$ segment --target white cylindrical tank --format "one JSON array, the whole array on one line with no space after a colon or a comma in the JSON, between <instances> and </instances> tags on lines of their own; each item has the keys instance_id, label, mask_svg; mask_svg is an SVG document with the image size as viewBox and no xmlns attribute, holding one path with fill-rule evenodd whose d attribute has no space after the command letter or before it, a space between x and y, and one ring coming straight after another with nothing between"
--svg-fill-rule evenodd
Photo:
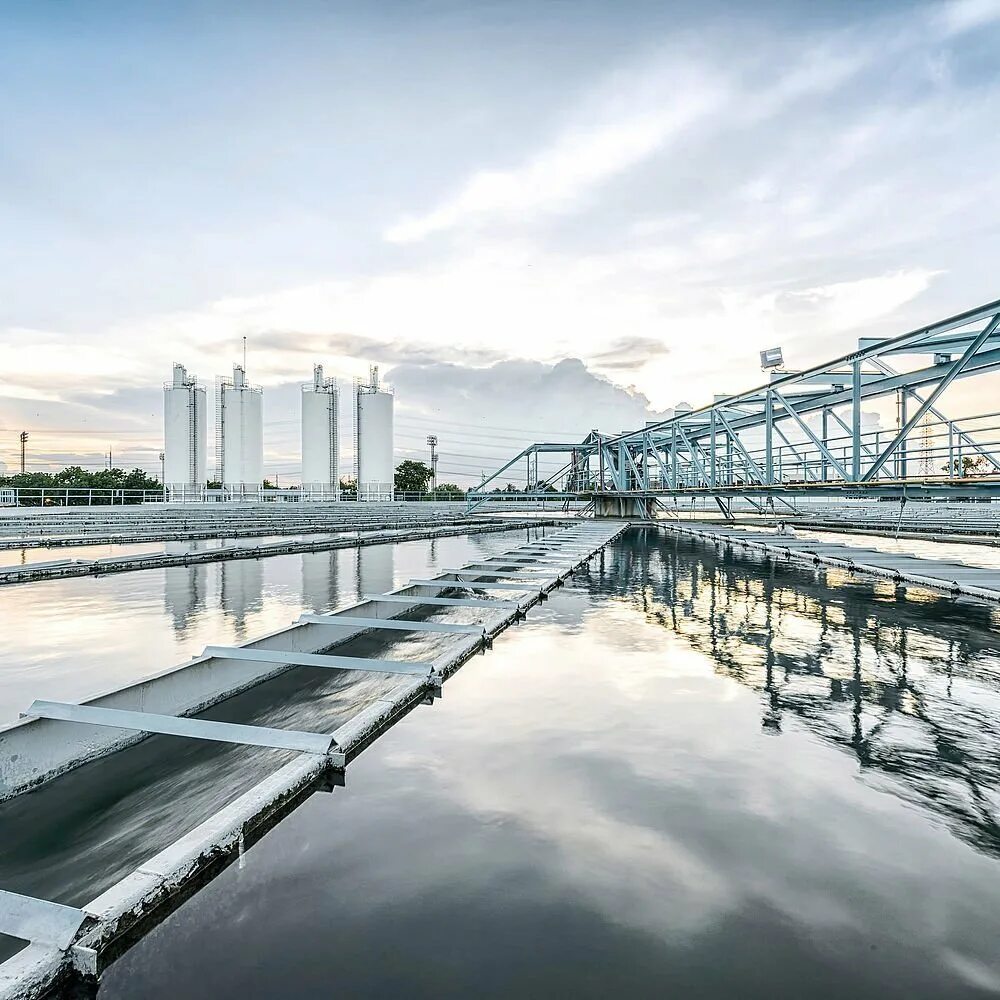
<instances>
[{"instance_id":1,"label":"white cylindrical tank","mask_svg":"<svg viewBox=\"0 0 1000 1000\"><path fill-rule=\"evenodd\" d=\"M301 394L302 408L302 488L305 493L333 493L334 498L339 497L338 403L339 397L336 379L324 378L322 365L314 365L313 382L303 385Z\"/></svg>"},{"instance_id":2,"label":"white cylindrical tank","mask_svg":"<svg viewBox=\"0 0 1000 1000\"><path fill-rule=\"evenodd\" d=\"M218 381L217 410L217 440L216 444L217 476L225 488L238 493L258 492L263 486L263 435L262 388L248 385L243 367L235 365L232 379L222 377Z\"/></svg>"},{"instance_id":3,"label":"white cylindrical tank","mask_svg":"<svg viewBox=\"0 0 1000 1000\"><path fill-rule=\"evenodd\" d=\"M195 376L188 373L182 364L174 364L172 381L164 385L164 451L163 472L165 484L175 493L202 488L206 482L207 466L207 394L204 386L198 384Z\"/></svg>"},{"instance_id":4,"label":"white cylindrical tank","mask_svg":"<svg viewBox=\"0 0 1000 1000\"><path fill-rule=\"evenodd\" d=\"M379 387L377 368L373 368L369 384L356 384L355 403L355 441L358 500L391 500L393 493L394 465L393 444L393 395Z\"/></svg>"}]
</instances>

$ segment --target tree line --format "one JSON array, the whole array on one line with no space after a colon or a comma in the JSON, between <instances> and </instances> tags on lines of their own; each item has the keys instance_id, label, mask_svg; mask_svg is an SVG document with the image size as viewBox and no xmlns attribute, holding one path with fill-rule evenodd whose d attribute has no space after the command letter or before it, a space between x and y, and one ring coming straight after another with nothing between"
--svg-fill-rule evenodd
<instances>
[{"instance_id":1,"label":"tree line","mask_svg":"<svg viewBox=\"0 0 1000 1000\"><path fill-rule=\"evenodd\" d=\"M52 496L44 498L46 503L66 503L78 505L89 503L111 503L112 492L116 493L115 502L138 503L142 498L136 494L142 491L155 492L163 489L159 479L137 468L130 471L119 468L111 468L89 471L79 466L70 466L57 472L28 472L0 477L0 487L39 492L38 497L25 497L20 500L26 505L40 505L42 491L52 491ZM394 478L394 488L397 493L418 494L433 497L459 497L465 495L465 490L453 483L443 483L430 490L432 471L425 462L405 460L396 467ZM353 478L340 479L340 488L346 496L357 495L357 483ZM209 479L205 484L208 489L221 489L222 483ZM59 496L58 491L77 491L88 490L88 494L67 495ZM266 478L261 485L264 490L277 489L275 484Z\"/></svg>"}]
</instances>

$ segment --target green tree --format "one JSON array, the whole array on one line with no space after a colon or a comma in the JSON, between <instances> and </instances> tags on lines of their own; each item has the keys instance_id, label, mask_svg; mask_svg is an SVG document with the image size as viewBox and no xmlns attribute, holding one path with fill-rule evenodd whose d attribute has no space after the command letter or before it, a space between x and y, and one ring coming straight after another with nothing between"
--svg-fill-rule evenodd
<instances>
[{"instance_id":1,"label":"green tree","mask_svg":"<svg viewBox=\"0 0 1000 1000\"><path fill-rule=\"evenodd\" d=\"M963 477L968 477L986 473L986 462L984 457L980 455L974 459L970 456L963 456L961 460L961 466L958 458L953 459L950 469L948 464L942 467L944 472L951 474L959 475Z\"/></svg>"},{"instance_id":2,"label":"green tree","mask_svg":"<svg viewBox=\"0 0 1000 1000\"><path fill-rule=\"evenodd\" d=\"M396 467L394 479L394 488L396 492L415 493L425 493L432 477L432 471L428 465L421 461L405 460Z\"/></svg>"},{"instance_id":3,"label":"green tree","mask_svg":"<svg viewBox=\"0 0 1000 1000\"><path fill-rule=\"evenodd\" d=\"M357 481L353 478L346 477L340 479L339 486L342 493L346 499L357 499Z\"/></svg>"},{"instance_id":4,"label":"green tree","mask_svg":"<svg viewBox=\"0 0 1000 1000\"><path fill-rule=\"evenodd\" d=\"M45 503L80 505L89 503L103 504L112 502L112 492L117 491L113 502L138 503L142 497L137 493L119 491L157 491L161 489L160 480L149 476L140 469L134 469L129 472L117 468L88 471L79 466L71 466L54 473L24 473L0 479L0 485L26 490L51 490L53 495L45 497ZM25 505L38 505L42 502L40 492L38 497L22 496L21 503ZM71 491L78 491L75 496Z\"/></svg>"},{"instance_id":5,"label":"green tree","mask_svg":"<svg viewBox=\"0 0 1000 1000\"><path fill-rule=\"evenodd\" d=\"M449 499L453 497L465 497L466 491L462 489L457 485L452 483L444 483L438 485L433 491L433 495L445 499Z\"/></svg>"}]
</instances>

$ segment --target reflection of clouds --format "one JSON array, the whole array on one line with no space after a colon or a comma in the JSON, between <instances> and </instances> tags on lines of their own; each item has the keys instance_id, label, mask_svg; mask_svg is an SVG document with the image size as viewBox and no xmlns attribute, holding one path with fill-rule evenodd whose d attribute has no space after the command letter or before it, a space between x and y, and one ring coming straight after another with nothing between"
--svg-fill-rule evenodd
<instances>
[{"instance_id":1,"label":"reflection of clouds","mask_svg":"<svg viewBox=\"0 0 1000 1000\"><path fill-rule=\"evenodd\" d=\"M1000 969L990 967L970 956L949 948L944 948L941 953L942 961L965 981L970 985L978 989L994 993L1000 993Z\"/></svg>"},{"instance_id":2,"label":"reflection of clouds","mask_svg":"<svg viewBox=\"0 0 1000 1000\"><path fill-rule=\"evenodd\" d=\"M813 934L844 927L862 932L874 920L891 922L898 934L927 936L926 881L942 871L961 882L962 904L947 912L941 942L972 914L989 914L992 896L980 880L991 868L982 856L964 860L961 875L951 870L949 835L932 825L916 823L905 805L857 781L855 764L797 725L788 726L780 741L760 736L756 695L729 679L713 675L713 661L633 611L589 608L581 636L530 624L504 638L489 659L468 666L444 736L429 752L394 752L387 762L432 773L434 785L483 824L516 826L553 853L545 871L614 922L663 936L695 934L741 910L767 906ZM630 629L625 652L616 640L625 626Z\"/></svg>"}]
</instances>

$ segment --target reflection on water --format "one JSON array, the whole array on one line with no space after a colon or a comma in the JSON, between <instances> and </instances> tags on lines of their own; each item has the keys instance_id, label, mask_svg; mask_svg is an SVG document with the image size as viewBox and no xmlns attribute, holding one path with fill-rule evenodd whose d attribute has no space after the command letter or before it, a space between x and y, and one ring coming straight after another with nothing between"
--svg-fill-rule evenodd
<instances>
[{"instance_id":1,"label":"reflection on water","mask_svg":"<svg viewBox=\"0 0 1000 1000\"><path fill-rule=\"evenodd\" d=\"M994 609L825 572L781 567L693 542L636 530L450 680L443 699L405 719L352 764L345 789L311 799L109 971L100 999L244 996L279 999L337 994L354 997L677 997L701 1000L965 1000L1000 994L1000 877L994 821L998 793L999 647ZM396 573L415 575L407 554L397 552Z\"/></svg>"},{"instance_id":2,"label":"reflection on water","mask_svg":"<svg viewBox=\"0 0 1000 1000\"><path fill-rule=\"evenodd\" d=\"M312 613L323 613L340 604L340 590L338 584L338 562L339 552L335 550L303 553L301 562L302 596L303 605Z\"/></svg>"},{"instance_id":3,"label":"reflection on water","mask_svg":"<svg viewBox=\"0 0 1000 1000\"><path fill-rule=\"evenodd\" d=\"M237 639L244 641L249 638L247 627L250 616L261 610L263 603L263 591L264 575L263 562L259 560L240 559L221 563L221 584L222 604L234 624L234 633Z\"/></svg>"},{"instance_id":4,"label":"reflection on water","mask_svg":"<svg viewBox=\"0 0 1000 1000\"><path fill-rule=\"evenodd\" d=\"M0 588L0 622L18 624L5 632L0 648L0 725L11 723L33 698L78 701L186 660L210 644L233 644L285 627L302 612L324 612L353 601L361 590L380 591L435 571L438 565L454 565L511 547L527 537L524 531L474 536L460 536L382 546L294 554L26 584ZM168 543L186 547L215 544L208 542Z\"/></svg>"},{"instance_id":5,"label":"reflection on water","mask_svg":"<svg viewBox=\"0 0 1000 1000\"><path fill-rule=\"evenodd\" d=\"M713 658L718 672L759 692L762 729L778 735L790 719L855 756L868 780L881 780L896 794L939 815L955 833L984 851L1000 855L1000 611L988 605L965 599L959 601L924 590L857 578L836 569L809 570L671 535L661 541L651 532L636 533L593 576L595 591L628 600L653 619Z\"/></svg>"},{"instance_id":6,"label":"reflection on water","mask_svg":"<svg viewBox=\"0 0 1000 1000\"><path fill-rule=\"evenodd\" d=\"M325 612L342 602L342 591L391 589L396 552L417 576L431 572L439 552L461 563L521 542L525 534L504 532L473 543L469 537L454 536L433 547L426 539L411 543L138 572L125 577L74 581L84 587L64 589L76 600L60 610L72 614L77 605L92 609L73 629L89 625L94 639L80 648L79 632L46 633L44 654L38 645L43 636L31 628L19 629L5 648L10 660L0 675L6 696L14 699L12 677L36 694L43 686L44 661L58 654L78 668L89 645L118 643L115 656L98 656L87 682L93 688L108 687L106 670L118 666L136 674L149 672L151 639L169 621L168 637L192 651L193 638L218 641L221 624L237 640L259 635L265 610L273 627L288 624L303 609ZM294 756L286 752L156 736L125 752L95 762L0 806L0 887L75 905L82 904ZM328 733L401 683L398 676L301 668L289 671L205 712L211 719ZM451 637L430 633L381 632L358 638L337 648L346 655L375 655L393 659L428 660L438 655ZM131 607L108 599L109 586L131 596ZM10 667L19 657L32 665L19 677ZM45 604L24 604L26 618L44 612ZM10 951L10 942L0 937L0 962ZM61 696L66 699L63 675L56 675ZM28 587L7 592L15 597L29 593ZM52 594L49 583L37 594Z\"/></svg>"},{"instance_id":7,"label":"reflection on water","mask_svg":"<svg viewBox=\"0 0 1000 1000\"><path fill-rule=\"evenodd\" d=\"M394 589L394 555L392 546L369 546L356 549L358 599L361 595L382 593Z\"/></svg>"},{"instance_id":8,"label":"reflection on water","mask_svg":"<svg viewBox=\"0 0 1000 1000\"><path fill-rule=\"evenodd\" d=\"M164 597L164 608L172 622L175 633L184 635L194 617L203 612L206 606L209 573L207 564L198 564L189 566L164 567L163 593ZM185 549L195 551L208 544L204 542L168 542L165 547L168 553Z\"/></svg>"}]
</instances>

